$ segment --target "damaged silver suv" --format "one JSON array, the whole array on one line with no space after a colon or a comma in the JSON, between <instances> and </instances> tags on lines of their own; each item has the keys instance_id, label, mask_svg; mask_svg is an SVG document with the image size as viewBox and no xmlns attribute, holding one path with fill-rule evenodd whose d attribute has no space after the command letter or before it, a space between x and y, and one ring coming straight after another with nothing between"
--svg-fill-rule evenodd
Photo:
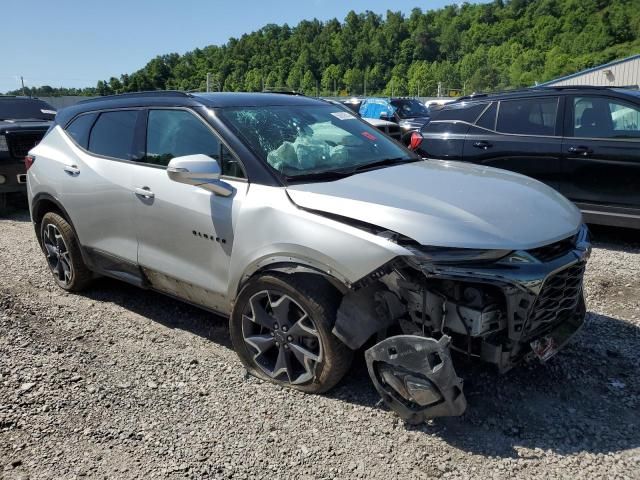
<instances>
[{"instance_id":1,"label":"damaged silver suv","mask_svg":"<svg viewBox=\"0 0 640 480\"><path fill-rule=\"evenodd\" d=\"M139 287L152 289L229 317L233 345L248 371L258 377L308 392L323 392L337 384L348 369L354 351L363 348L372 381L386 403L408 421L418 422L430 417L461 414L467 406L453 360L458 355L494 364L503 372L527 358L549 359L579 329L584 320L583 275L590 248L588 232L577 209L562 196L533 179L493 168L421 159L362 120L336 106L301 96L276 94L149 92L94 99L59 112L54 126L27 159L30 209L35 231L56 283L68 291L79 291L98 275L111 276Z\"/></svg>"}]
</instances>

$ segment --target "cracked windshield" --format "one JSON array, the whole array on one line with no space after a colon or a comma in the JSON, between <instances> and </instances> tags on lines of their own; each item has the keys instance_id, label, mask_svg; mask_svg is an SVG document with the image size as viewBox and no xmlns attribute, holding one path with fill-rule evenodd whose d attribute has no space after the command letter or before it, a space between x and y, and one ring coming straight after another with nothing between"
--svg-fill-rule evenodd
<instances>
[{"instance_id":1,"label":"cracked windshield","mask_svg":"<svg viewBox=\"0 0 640 480\"><path fill-rule=\"evenodd\" d=\"M382 162L392 163L416 160L414 155L384 136L376 129L369 126L350 113L332 106L312 106L247 107L223 109L220 114L263 161L288 178L319 174L346 172Z\"/></svg>"}]
</instances>

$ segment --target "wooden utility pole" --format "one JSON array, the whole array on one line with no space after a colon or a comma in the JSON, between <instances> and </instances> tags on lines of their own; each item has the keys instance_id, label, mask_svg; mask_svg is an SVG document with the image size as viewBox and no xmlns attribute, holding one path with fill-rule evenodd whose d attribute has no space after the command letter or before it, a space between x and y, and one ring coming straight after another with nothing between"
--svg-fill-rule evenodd
<instances>
[{"instance_id":1,"label":"wooden utility pole","mask_svg":"<svg viewBox=\"0 0 640 480\"><path fill-rule=\"evenodd\" d=\"M25 88L23 76L21 76L20 79L21 79L22 91L22 95L25 96L26 96L25 92Z\"/></svg>"}]
</instances>

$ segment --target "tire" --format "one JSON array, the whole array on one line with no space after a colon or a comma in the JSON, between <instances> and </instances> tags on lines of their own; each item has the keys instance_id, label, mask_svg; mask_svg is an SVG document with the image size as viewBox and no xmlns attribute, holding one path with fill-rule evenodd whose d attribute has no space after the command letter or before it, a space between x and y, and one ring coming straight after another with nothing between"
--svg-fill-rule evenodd
<instances>
[{"instance_id":1,"label":"tire","mask_svg":"<svg viewBox=\"0 0 640 480\"><path fill-rule=\"evenodd\" d=\"M77 236L69 223L61 216L54 212L47 212L42 219L40 229L42 248L55 281L62 289L73 292L78 292L85 288L92 280L92 273L86 266L83 260Z\"/></svg>"},{"instance_id":2,"label":"tire","mask_svg":"<svg viewBox=\"0 0 640 480\"><path fill-rule=\"evenodd\" d=\"M240 292L230 319L230 333L234 348L248 372L261 379L309 393L319 393L326 392L337 384L350 368L353 352L331 333L340 299L339 293L330 285L314 275L289 275L266 274L251 280ZM280 356L284 349L286 372L278 368ZM273 343L269 346L269 335ZM287 319L283 320L285 310Z\"/></svg>"}]
</instances>

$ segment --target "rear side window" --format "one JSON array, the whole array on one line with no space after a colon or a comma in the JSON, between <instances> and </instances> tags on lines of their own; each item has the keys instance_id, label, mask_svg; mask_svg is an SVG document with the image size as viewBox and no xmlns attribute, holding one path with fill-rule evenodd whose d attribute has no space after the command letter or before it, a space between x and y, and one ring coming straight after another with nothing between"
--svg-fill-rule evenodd
<instances>
[{"instance_id":1,"label":"rear side window","mask_svg":"<svg viewBox=\"0 0 640 480\"><path fill-rule=\"evenodd\" d=\"M121 111L105 112L100 114L90 133L88 150L97 154L119 159L128 160L135 160L133 144L135 135L135 129L138 115L138 111L134 110Z\"/></svg>"},{"instance_id":2,"label":"rear side window","mask_svg":"<svg viewBox=\"0 0 640 480\"><path fill-rule=\"evenodd\" d=\"M437 113L437 109L433 111L432 119L440 121L445 120L451 120L464 121L469 123L473 123L483 111L486 106L486 103L480 103L478 104L449 106L445 107Z\"/></svg>"},{"instance_id":3,"label":"rear side window","mask_svg":"<svg viewBox=\"0 0 640 480\"><path fill-rule=\"evenodd\" d=\"M537 98L503 101L500 102L497 122L497 130L504 133L522 134L529 135L546 135L551 136L555 134L555 129L558 106L558 97L544 97Z\"/></svg>"},{"instance_id":4,"label":"rear side window","mask_svg":"<svg viewBox=\"0 0 640 480\"><path fill-rule=\"evenodd\" d=\"M89 140L89 134L97 116L96 112L95 113L84 114L77 117L65 128L65 131L74 139L77 144L86 149L87 149Z\"/></svg>"},{"instance_id":5,"label":"rear side window","mask_svg":"<svg viewBox=\"0 0 640 480\"><path fill-rule=\"evenodd\" d=\"M485 111L481 116L476 123L477 126L483 128L491 130L495 130L496 122L497 102L493 102Z\"/></svg>"}]
</instances>

